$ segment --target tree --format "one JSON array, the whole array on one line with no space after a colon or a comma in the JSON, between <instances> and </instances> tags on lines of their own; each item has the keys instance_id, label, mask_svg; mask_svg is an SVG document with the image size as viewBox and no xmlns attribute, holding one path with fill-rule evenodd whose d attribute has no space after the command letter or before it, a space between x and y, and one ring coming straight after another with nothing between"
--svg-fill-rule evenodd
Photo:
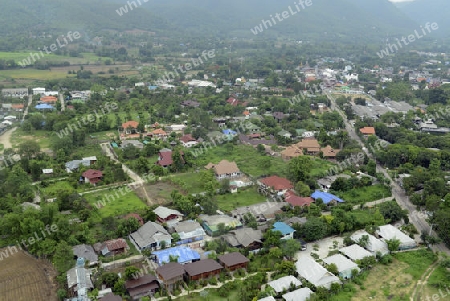
<instances>
[{"instance_id":1,"label":"tree","mask_svg":"<svg viewBox=\"0 0 450 301\"><path fill-rule=\"evenodd\" d=\"M36 155L40 152L40 147L38 143L34 140L27 140L18 145L19 151L18 151L20 155L30 159Z\"/></svg>"},{"instance_id":2,"label":"tree","mask_svg":"<svg viewBox=\"0 0 450 301\"><path fill-rule=\"evenodd\" d=\"M121 237L125 237L134 232L140 227L139 221L135 218L130 218L126 219L123 219L119 221L119 224L117 228L117 234Z\"/></svg>"},{"instance_id":3,"label":"tree","mask_svg":"<svg viewBox=\"0 0 450 301\"><path fill-rule=\"evenodd\" d=\"M332 263L326 266L326 267L329 272L335 275L339 275L338 266L337 268L336 264Z\"/></svg>"},{"instance_id":4,"label":"tree","mask_svg":"<svg viewBox=\"0 0 450 301\"><path fill-rule=\"evenodd\" d=\"M62 274L66 272L71 268L74 266L73 254L73 250L72 249L66 241L61 241L56 247L55 252L53 258L53 263L55 267L60 274Z\"/></svg>"},{"instance_id":5,"label":"tree","mask_svg":"<svg viewBox=\"0 0 450 301\"><path fill-rule=\"evenodd\" d=\"M397 239L389 239L391 240L386 240L386 245L387 243L389 252L391 252L398 251L401 241Z\"/></svg>"},{"instance_id":6,"label":"tree","mask_svg":"<svg viewBox=\"0 0 450 301\"><path fill-rule=\"evenodd\" d=\"M320 218L311 218L307 220L307 221L303 226L302 228L302 232L306 241L313 241L318 240L324 238L327 234L328 230L327 229L327 224Z\"/></svg>"},{"instance_id":7,"label":"tree","mask_svg":"<svg viewBox=\"0 0 450 301\"><path fill-rule=\"evenodd\" d=\"M312 167L312 163L310 158L307 156L301 156L291 159L288 165L288 176L291 181L295 183L296 183L300 181L305 181L308 177Z\"/></svg>"},{"instance_id":8,"label":"tree","mask_svg":"<svg viewBox=\"0 0 450 301\"><path fill-rule=\"evenodd\" d=\"M281 248L283 252L284 257L285 255L288 259L292 260L297 251L299 251L301 248L301 244L299 241L292 239L288 239L290 240L286 240L282 243Z\"/></svg>"},{"instance_id":9,"label":"tree","mask_svg":"<svg viewBox=\"0 0 450 301\"><path fill-rule=\"evenodd\" d=\"M383 216L386 221L386 222L390 222L390 223L399 221L407 215L405 210L404 210L399 206L397 202L393 201L389 201L391 202L385 202L379 205L379 210L380 212Z\"/></svg>"},{"instance_id":10,"label":"tree","mask_svg":"<svg viewBox=\"0 0 450 301\"><path fill-rule=\"evenodd\" d=\"M301 196L309 196L311 194L311 190L310 187L301 181L299 181L295 186L295 191Z\"/></svg>"},{"instance_id":11,"label":"tree","mask_svg":"<svg viewBox=\"0 0 450 301\"><path fill-rule=\"evenodd\" d=\"M269 230L265 232L263 236L264 240L264 242L263 244L265 248L276 247L280 246L281 242L281 238L282 236L281 232L277 231Z\"/></svg>"},{"instance_id":12,"label":"tree","mask_svg":"<svg viewBox=\"0 0 450 301\"><path fill-rule=\"evenodd\" d=\"M140 271L137 267L133 266L127 266L125 270L125 276L127 280L129 280L134 279L137 274L138 276L139 271Z\"/></svg>"}]
</instances>

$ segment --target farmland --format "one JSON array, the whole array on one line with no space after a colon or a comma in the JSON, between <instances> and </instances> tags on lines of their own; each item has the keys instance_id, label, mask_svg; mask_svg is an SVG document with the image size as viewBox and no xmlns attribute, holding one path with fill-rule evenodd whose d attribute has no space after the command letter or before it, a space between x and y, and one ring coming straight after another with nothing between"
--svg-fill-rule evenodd
<instances>
[{"instance_id":1,"label":"farmland","mask_svg":"<svg viewBox=\"0 0 450 301\"><path fill-rule=\"evenodd\" d=\"M57 275L51 264L37 260L21 251L12 254L4 260L2 257L2 267L0 270L0 300L7 300L26 301L30 300L37 301L51 301L58 300L56 294L56 287L52 279Z\"/></svg>"}]
</instances>

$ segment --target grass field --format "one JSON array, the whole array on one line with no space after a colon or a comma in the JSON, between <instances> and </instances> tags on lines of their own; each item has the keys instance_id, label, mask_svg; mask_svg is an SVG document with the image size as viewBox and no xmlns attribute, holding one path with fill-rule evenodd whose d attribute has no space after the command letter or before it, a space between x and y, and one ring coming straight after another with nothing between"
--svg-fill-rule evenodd
<instances>
[{"instance_id":1,"label":"grass field","mask_svg":"<svg viewBox=\"0 0 450 301\"><path fill-rule=\"evenodd\" d=\"M57 289L52 279L56 276L56 272L51 264L37 260L21 251L15 252L13 250L9 257L1 259L2 268L0 270L0 300L12 300L23 301L27 300L42 301L57 301L56 291ZM2 249L3 252L8 249Z\"/></svg>"},{"instance_id":2,"label":"grass field","mask_svg":"<svg viewBox=\"0 0 450 301\"><path fill-rule=\"evenodd\" d=\"M81 57L74 57L66 56L51 54L46 54L44 51L44 56L40 60L44 61L49 60L47 61L62 62L67 61L71 64L84 64L98 62L102 62L109 59L112 60L112 58L104 57L99 57L94 53L81 53ZM35 51L30 51L26 52L0 52L0 59L8 60L12 60L16 61L16 63L28 58L30 55L30 53L38 53Z\"/></svg>"},{"instance_id":3,"label":"grass field","mask_svg":"<svg viewBox=\"0 0 450 301\"><path fill-rule=\"evenodd\" d=\"M15 132L12 134L11 139L11 143L13 147L13 148L17 148L20 143L26 141L35 141L40 145L41 149L41 150L50 148L50 139L51 139L48 131L40 130L34 130L31 132L25 132L19 128L17 128Z\"/></svg>"},{"instance_id":4,"label":"grass field","mask_svg":"<svg viewBox=\"0 0 450 301\"><path fill-rule=\"evenodd\" d=\"M347 202L353 204L363 204L369 202L375 201L384 198L389 197L392 195L388 188L381 185L375 185L354 189L349 191L337 193L337 195L343 199Z\"/></svg>"},{"instance_id":5,"label":"grass field","mask_svg":"<svg viewBox=\"0 0 450 301\"><path fill-rule=\"evenodd\" d=\"M148 207L133 191L123 194L119 188L113 188L93 193L84 194L83 196L94 208L97 203L102 200L107 200L108 196L110 201L105 204L104 206L97 210L98 213L102 218L112 216L116 216L130 213L140 209L144 209Z\"/></svg>"},{"instance_id":6,"label":"grass field","mask_svg":"<svg viewBox=\"0 0 450 301\"><path fill-rule=\"evenodd\" d=\"M230 211L238 207L248 206L259 203L265 202L266 198L257 192L255 187L251 187L233 194L228 193L223 195L219 195L214 198L216 201L220 210L225 211Z\"/></svg>"}]
</instances>

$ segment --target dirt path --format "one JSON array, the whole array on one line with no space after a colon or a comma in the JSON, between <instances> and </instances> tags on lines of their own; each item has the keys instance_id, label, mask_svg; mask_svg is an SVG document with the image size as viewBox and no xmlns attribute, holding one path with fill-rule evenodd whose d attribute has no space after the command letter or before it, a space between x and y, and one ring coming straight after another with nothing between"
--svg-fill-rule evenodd
<instances>
[{"instance_id":1,"label":"dirt path","mask_svg":"<svg viewBox=\"0 0 450 301\"><path fill-rule=\"evenodd\" d=\"M421 300L422 300L421 295L423 291L424 285L426 285L429 278L434 271L437 267L440 262L440 260L438 260L426 270L419 281L418 281L410 298L410 301Z\"/></svg>"},{"instance_id":2,"label":"dirt path","mask_svg":"<svg viewBox=\"0 0 450 301\"><path fill-rule=\"evenodd\" d=\"M3 135L0 136L0 144L3 144L4 148L4 149L11 148L12 148L11 139L12 133L17 129L16 127L6 131Z\"/></svg>"},{"instance_id":3,"label":"dirt path","mask_svg":"<svg viewBox=\"0 0 450 301\"><path fill-rule=\"evenodd\" d=\"M100 144L102 149L109 158L115 162L118 163L122 164L122 167L123 171L135 182L130 184L132 186L142 186L143 188L143 192L147 201L147 204L150 206L156 203L151 199L146 190L143 184L145 182L143 178L129 168L124 164L123 164L116 158L115 154L111 151L109 143L103 143L101 144Z\"/></svg>"}]
</instances>

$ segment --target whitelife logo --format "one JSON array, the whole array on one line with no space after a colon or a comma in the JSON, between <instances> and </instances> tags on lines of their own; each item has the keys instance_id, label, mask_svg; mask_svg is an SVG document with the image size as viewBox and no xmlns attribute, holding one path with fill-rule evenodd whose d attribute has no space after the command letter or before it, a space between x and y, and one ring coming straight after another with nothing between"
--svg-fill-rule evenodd
<instances>
[{"instance_id":1,"label":"whitelife logo","mask_svg":"<svg viewBox=\"0 0 450 301\"><path fill-rule=\"evenodd\" d=\"M399 51L399 49L403 48L401 41L403 42L404 46L406 46L415 41L422 38L427 35L427 32L431 34L432 30L436 30L439 28L437 23L433 23L427 22L424 29L421 25L420 27L423 34L423 36L422 37L417 30L414 30L414 34L410 34L407 38L403 36L401 39L395 39L397 40L397 44L388 44L388 46L384 49L383 49L379 52L377 52L377 55L381 58L388 56L398 51ZM424 30L426 29L427 31ZM409 42L406 41L408 40Z\"/></svg>"},{"instance_id":2,"label":"whitelife logo","mask_svg":"<svg viewBox=\"0 0 450 301\"><path fill-rule=\"evenodd\" d=\"M250 29L253 34L256 35L263 32L264 30L277 24L277 22L275 18L280 22L281 22L298 13L303 10L312 5L312 0L300 0L297 2L299 3L295 2L294 3L296 10L293 10L291 6L288 6L288 11L284 11L280 14L281 13L276 13L274 19L273 15L270 15L270 20L262 20L260 24Z\"/></svg>"}]
</instances>

